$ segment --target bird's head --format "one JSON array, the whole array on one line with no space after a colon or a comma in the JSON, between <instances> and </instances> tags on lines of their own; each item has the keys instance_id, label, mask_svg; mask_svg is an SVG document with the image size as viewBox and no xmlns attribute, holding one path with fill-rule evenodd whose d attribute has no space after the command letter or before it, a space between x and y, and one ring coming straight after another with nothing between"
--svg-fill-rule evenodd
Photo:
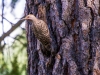
<instances>
[{"instance_id":1,"label":"bird's head","mask_svg":"<svg viewBox=\"0 0 100 75\"><path fill-rule=\"evenodd\" d=\"M32 14L30 14L28 15L24 18L21 20L29 20L34 21L38 19Z\"/></svg>"}]
</instances>

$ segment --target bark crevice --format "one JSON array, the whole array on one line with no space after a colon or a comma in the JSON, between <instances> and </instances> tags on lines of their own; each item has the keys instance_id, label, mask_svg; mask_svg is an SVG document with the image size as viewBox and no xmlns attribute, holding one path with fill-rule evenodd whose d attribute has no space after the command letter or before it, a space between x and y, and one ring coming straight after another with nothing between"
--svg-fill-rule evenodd
<instances>
[{"instance_id":1,"label":"bark crevice","mask_svg":"<svg viewBox=\"0 0 100 75\"><path fill-rule=\"evenodd\" d=\"M94 20L95 16L94 15L92 8L90 8L92 19L92 21L90 31L90 36L89 34L90 40L90 46L89 55L90 55L88 63L89 63L89 68L90 66L88 74L90 75L93 74L93 69L92 69L94 65L94 61L95 53L96 52L94 47L96 46L94 46L95 40L95 35L94 37L95 32L94 29L95 31Z\"/></svg>"}]
</instances>

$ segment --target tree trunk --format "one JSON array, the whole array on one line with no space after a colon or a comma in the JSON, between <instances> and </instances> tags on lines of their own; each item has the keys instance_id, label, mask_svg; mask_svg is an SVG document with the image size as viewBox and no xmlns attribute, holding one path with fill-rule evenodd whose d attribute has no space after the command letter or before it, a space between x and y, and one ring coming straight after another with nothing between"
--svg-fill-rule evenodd
<instances>
[{"instance_id":1,"label":"tree trunk","mask_svg":"<svg viewBox=\"0 0 100 75\"><path fill-rule=\"evenodd\" d=\"M27 52L28 54L28 67L27 72L28 70L28 75L100 75L100 32L100 0L26 0L26 2L25 15L32 14L34 14L37 18L41 19L46 22L49 28L51 36L52 42L53 43L52 46L54 49L55 54L52 57L52 53L49 57L45 56L41 50L42 50L42 48L37 40L30 27L32 23L28 21L26 23L27 40L28 44Z\"/></svg>"}]
</instances>

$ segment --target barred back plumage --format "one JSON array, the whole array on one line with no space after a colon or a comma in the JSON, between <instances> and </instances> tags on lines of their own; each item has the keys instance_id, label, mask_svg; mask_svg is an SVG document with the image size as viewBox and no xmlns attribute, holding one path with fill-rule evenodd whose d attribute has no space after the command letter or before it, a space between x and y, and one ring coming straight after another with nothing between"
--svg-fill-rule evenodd
<instances>
[{"instance_id":1,"label":"barred back plumage","mask_svg":"<svg viewBox=\"0 0 100 75\"><path fill-rule=\"evenodd\" d=\"M42 20L38 19L33 15L30 14L28 15L24 18L23 19L27 20L31 20L32 21L32 25L31 26L32 30L35 35L36 38L41 42L44 47L45 48L47 48L44 50L49 50L50 52L51 47L50 49L51 41L48 25L47 27L47 24Z\"/></svg>"}]
</instances>

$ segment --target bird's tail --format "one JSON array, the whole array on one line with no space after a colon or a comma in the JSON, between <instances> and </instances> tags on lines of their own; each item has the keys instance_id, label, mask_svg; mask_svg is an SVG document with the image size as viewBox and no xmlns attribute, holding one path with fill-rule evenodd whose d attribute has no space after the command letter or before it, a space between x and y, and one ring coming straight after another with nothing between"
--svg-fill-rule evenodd
<instances>
[{"instance_id":1,"label":"bird's tail","mask_svg":"<svg viewBox=\"0 0 100 75\"><path fill-rule=\"evenodd\" d=\"M47 56L48 58L51 54L51 52L52 48L50 44L46 44L48 45L43 46L45 45L42 45L42 51L43 55Z\"/></svg>"}]
</instances>

